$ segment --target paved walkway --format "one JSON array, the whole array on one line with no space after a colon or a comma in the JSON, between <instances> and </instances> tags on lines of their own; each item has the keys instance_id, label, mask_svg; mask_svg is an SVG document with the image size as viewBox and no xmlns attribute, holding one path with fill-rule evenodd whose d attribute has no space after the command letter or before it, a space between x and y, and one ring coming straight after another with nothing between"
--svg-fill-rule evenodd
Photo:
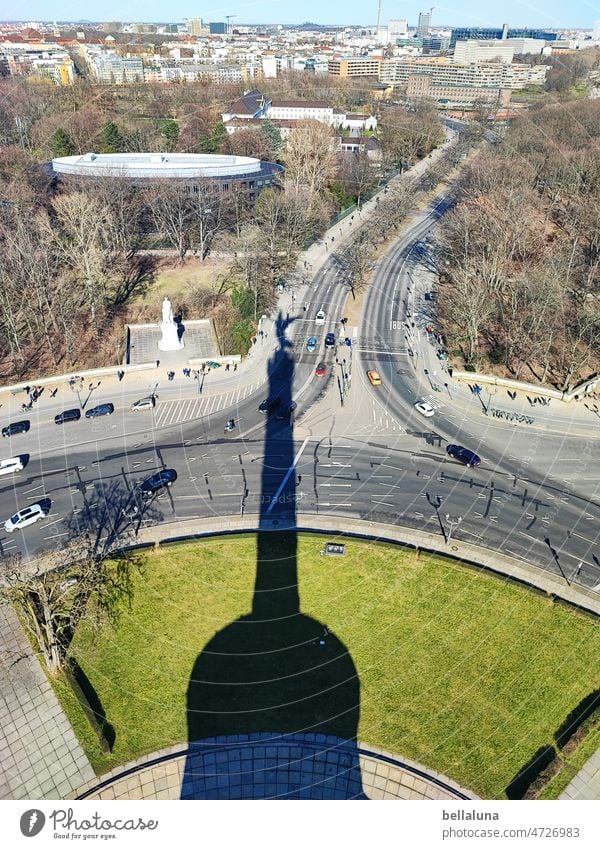
<instances>
[{"instance_id":1,"label":"paved walkway","mask_svg":"<svg viewBox=\"0 0 600 849\"><path fill-rule=\"evenodd\" d=\"M11 608L5 604L0 607L0 799L63 799L75 788L94 777L94 772L80 744Z\"/></svg>"},{"instance_id":2,"label":"paved walkway","mask_svg":"<svg viewBox=\"0 0 600 849\"><path fill-rule=\"evenodd\" d=\"M187 744L178 745L140 758L80 787L70 798L113 800L118 799L183 799L330 798L437 800L478 799L476 795L458 785L450 779L405 758L362 744L355 745L341 744L338 738L307 734L286 735L285 740L268 734L256 734L249 737L220 739L190 748Z\"/></svg>"},{"instance_id":3,"label":"paved walkway","mask_svg":"<svg viewBox=\"0 0 600 849\"><path fill-rule=\"evenodd\" d=\"M599 748L593 756L588 760L559 797L560 799L575 800L600 800L600 750Z\"/></svg>"}]
</instances>

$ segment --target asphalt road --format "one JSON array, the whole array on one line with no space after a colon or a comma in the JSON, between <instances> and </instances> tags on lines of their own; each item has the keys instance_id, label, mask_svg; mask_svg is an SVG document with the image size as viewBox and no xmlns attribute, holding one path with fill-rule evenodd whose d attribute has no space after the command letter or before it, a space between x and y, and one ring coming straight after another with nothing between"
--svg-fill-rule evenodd
<instances>
[{"instance_id":1,"label":"asphalt road","mask_svg":"<svg viewBox=\"0 0 600 849\"><path fill-rule=\"evenodd\" d=\"M128 406L141 394L122 385L114 416L56 427L52 417L59 410L46 400L34 409L31 433L4 441L2 457L28 455L26 468L18 474L0 478L0 518L5 519L15 511L46 496L52 500L50 515L35 525L9 535L0 524L0 553L31 556L43 548L62 545L72 534L89 529L110 543L117 538L134 540L136 528L169 520L232 515L263 510L265 464L272 479L289 474L290 438L296 458L293 493L272 508L272 516L293 517L294 511L380 520L429 530L447 539L451 535L508 553L588 587L600 587L600 564L595 554L600 513L599 481L590 463L590 440L505 427L482 416L475 399L470 409L458 410L437 393L435 419L421 418L412 405L428 389L419 364L412 320L423 321L413 274L427 261L427 237L451 201L442 198L416 218L380 264L365 303L354 375L403 425L404 434L367 441L348 437L298 441L285 422L270 427L270 445L265 449L265 416L257 408L266 395L292 391L301 418L332 387L335 352L322 347L326 331L338 333L348 290L333 257L319 272L306 299L310 307L290 319L280 315L278 351L270 349L269 382L258 374L248 393L232 393L193 420L177 420L163 413L169 404L192 403L192 396L177 400L178 388L165 386L155 412L132 414ZM171 489L143 505L135 491L139 483L161 468L176 468L179 477ZM463 444L482 454L483 466L471 471L446 456L447 442ZM384 385L374 390L366 381L363 371L374 366L382 373ZM89 404L112 400L101 387L91 396ZM315 334L320 341L316 353L306 351L306 339ZM232 434L223 434L224 422L233 415L238 425ZM327 376L320 378L313 373L320 359L328 364ZM318 327L314 320L318 309L326 311L326 324Z\"/></svg>"}]
</instances>

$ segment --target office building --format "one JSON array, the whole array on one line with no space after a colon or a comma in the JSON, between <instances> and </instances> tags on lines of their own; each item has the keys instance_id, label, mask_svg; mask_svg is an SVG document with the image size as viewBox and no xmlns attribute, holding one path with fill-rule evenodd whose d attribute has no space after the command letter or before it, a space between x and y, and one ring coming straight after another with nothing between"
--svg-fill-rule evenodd
<instances>
[{"instance_id":1,"label":"office building","mask_svg":"<svg viewBox=\"0 0 600 849\"><path fill-rule=\"evenodd\" d=\"M403 38L403 39L408 37L408 23L406 19L393 19L388 21L389 42L394 43L398 39Z\"/></svg>"},{"instance_id":2,"label":"office building","mask_svg":"<svg viewBox=\"0 0 600 849\"><path fill-rule=\"evenodd\" d=\"M192 18L187 20L187 32L194 36L199 36L203 34L202 23L202 18Z\"/></svg>"},{"instance_id":3,"label":"office building","mask_svg":"<svg viewBox=\"0 0 600 849\"><path fill-rule=\"evenodd\" d=\"M223 35L227 33L227 26L225 22L209 22L209 30L210 34L216 34Z\"/></svg>"},{"instance_id":4,"label":"office building","mask_svg":"<svg viewBox=\"0 0 600 849\"><path fill-rule=\"evenodd\" d=\"M558 37L556 33L549 32L541 30L525 29L510 29L506 23L500 28L484 28L472 27L456 28L452 30L450 41L450 49L454 48L457 41L462 41L471 39L482 40L497 40L509 38L538 39L542 39L546 41L555 41Z\"/></svg>"},{"instance_id":5,"label":"office building","mask_svg":"<svg viewBox=\"0 0 600 849\"><path fill-rule=\"evenodd\" d=\"M417 39L422 39L428 36L429 34L431 23L431 15L432 13L430 9L429 11L419 13L417 30L416 35Z\"/></svg>"},{"instance_id":6,"label":"office building","mask_svg":"<svg viewBox=\"0 0 600 849\"><path fill-rule=\"evenodd\" d=\"M362 77L373 76L378 78L380 73L380 68L383 61L383 56L352 56L335 58L328 60L328 71L330 75L341 77Z\"/></svg>"},{"instance_id":7,"label":"office building","mask_svg":"<svg viewBox=\"0 0 600 849\"><path fill-rule=\"evenodd\" d=\"M457 41L454 50L453 59L458 62L481 62L500 61L510 65L515 55L526 54L541 54L548 42L542 39L516 38L509 38L498 40L473 40Z\"/></svg>"}]
</instances>

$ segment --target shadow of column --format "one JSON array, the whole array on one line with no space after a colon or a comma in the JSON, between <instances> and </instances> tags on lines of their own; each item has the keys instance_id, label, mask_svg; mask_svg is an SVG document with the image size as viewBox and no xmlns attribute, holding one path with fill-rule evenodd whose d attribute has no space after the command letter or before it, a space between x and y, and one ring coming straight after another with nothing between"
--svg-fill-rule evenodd
<instances>
[{"instance_id":1,"label":"shadow of column","mask_svg":"<svg viewBox=\"0 0 600 849\"><path fill-rule=\"evenodd\" d=\"M269 363L269 393L282 399L278 409L267 418L261 490L260 528L257 537L257 570L251 611L216 634L198 655L192 671L187 694L188 738L191 746L186 760L181 796L185 799L216 798L363 798L356 738L359 717L360 689L356 669L348 650L327 625L301 613L297 571L296 491L295 452L292 417L280 422L274 415L292 401L294 366L284 334L286 323L280 316L277 326L279 344Z\"/></svg>"}]
</instances>

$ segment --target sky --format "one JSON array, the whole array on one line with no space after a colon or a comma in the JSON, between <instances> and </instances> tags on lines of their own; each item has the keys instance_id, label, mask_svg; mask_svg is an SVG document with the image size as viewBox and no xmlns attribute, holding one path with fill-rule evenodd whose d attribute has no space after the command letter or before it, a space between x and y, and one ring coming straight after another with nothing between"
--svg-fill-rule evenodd
<instances>
[{"instance_id":1,"label":"sky","mask_svg":"<svg viewBox=\"0 0 600 849\"><path fill-rule=\"evenodd\" d=\"M296 24L309 21L321 24L354 24L373 25L377 19L377 0L303 0L295 4L282 0L139 0L60 0L3 0L0 19L25 21L76 20L103 20L180 22L187 17L200 17L205 21L223 21L226 15L236 15L236 23L269 23ZM435 6L432 19L433 26L499 26L506 21L512 26L563 28L592 28L596 20L600 20L600 3L587 0L502 0L481 0L455 0L448 4ZM395 0L381 0L381 21L383 25L391 18L406 18L410 26L416 26L419 11L426 10L431 0L420 2L399 2Z\"/></svg>"}]
</instances>

